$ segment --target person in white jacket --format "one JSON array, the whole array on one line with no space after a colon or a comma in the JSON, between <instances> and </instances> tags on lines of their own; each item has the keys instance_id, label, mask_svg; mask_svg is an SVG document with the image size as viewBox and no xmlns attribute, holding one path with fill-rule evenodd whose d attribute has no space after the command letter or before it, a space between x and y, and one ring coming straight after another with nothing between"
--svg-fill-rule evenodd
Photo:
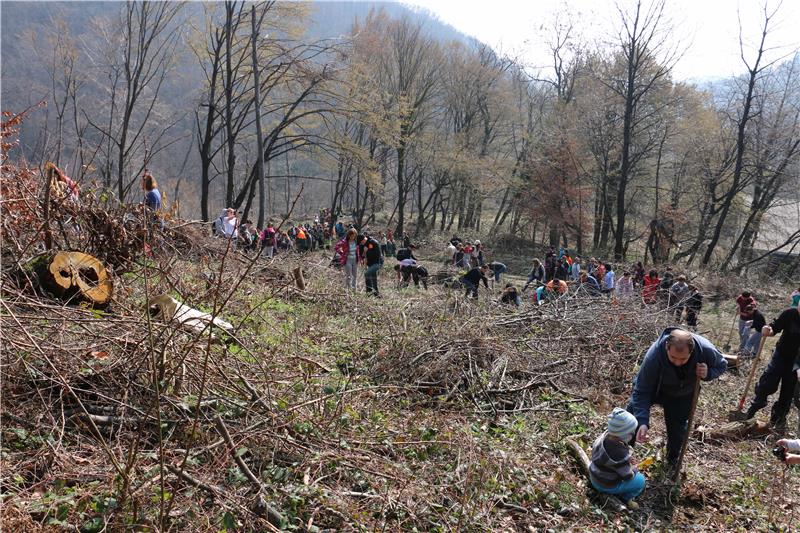
<instances>
[{"instance_id":1,"label":"person in white jacket","mask_svg":"<svg viewBox=\"0 0 800 533\"><path fill-rule=\"evenodd\" d=\"M788 464L793 465L800 464L800 439L781 439L777 441L777 445L784 447L787 451L785 462Z\"/></svg>"}]
</instances>

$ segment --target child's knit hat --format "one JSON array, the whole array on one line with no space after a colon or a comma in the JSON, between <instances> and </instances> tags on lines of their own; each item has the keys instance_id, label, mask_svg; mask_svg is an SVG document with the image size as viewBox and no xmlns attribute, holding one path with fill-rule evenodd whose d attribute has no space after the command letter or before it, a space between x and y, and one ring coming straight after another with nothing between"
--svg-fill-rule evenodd
<instances>
[{"instance_id":1,"label":"child's knit hat","mask_svg":"<svg viewBox=\"0 0 800 533\"><path fill-rule=\"evenodd\" d=\"M632 414L622 408L616 407L608 417L608 434L616 436L623 440L628 440L635 431L638 425L637 420Z\"/></svg>"}]
</instances>

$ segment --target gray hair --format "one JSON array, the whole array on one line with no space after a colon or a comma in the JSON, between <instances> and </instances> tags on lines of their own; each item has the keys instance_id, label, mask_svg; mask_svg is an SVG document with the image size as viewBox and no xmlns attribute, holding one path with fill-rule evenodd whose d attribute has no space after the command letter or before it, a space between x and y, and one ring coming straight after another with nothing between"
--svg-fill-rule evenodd
<instances>
[{"instance_id":1,"label":"gray hair","mask_svg":"<svg viewBox=\"0 0 800 533\"><path fill-rule=\"evenodd\" d=\"M666 343L668 347L671 346L677 348L688 348L689 352L693 352L695 344L694 338L691 332L683 329L675 329L669 333Z\"/></svg>"}]
</instances>

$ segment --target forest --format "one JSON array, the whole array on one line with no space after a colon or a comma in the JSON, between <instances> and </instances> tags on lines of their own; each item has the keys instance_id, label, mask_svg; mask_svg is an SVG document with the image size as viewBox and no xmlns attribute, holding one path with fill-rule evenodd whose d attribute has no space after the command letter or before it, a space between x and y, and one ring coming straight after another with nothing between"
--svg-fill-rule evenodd
<instances>
[{"instance_id":1,"label":"forest","mask_svg":"<svg viewBox=\"0 0 800 533\"><path fill-rule=\"evenodd\" d=\"M761 34L741 37L741 75L703 87L673 80L672 69L687 50L669 39L671 28L659 2L619 11L618 32L606 47L580 41L568 12L542 25L537 36L548 43L553 65L535 73L472 38L437 38L437 26L419 15L363 9L341 36L310 39L305 31L317 5L268 1L263 4L221 3L200 4L156 3L105 4L86 24L76 25L63 4L50 4L42 27L29 25L12 38L4 31L5 73L20 60L18 49L33 50L30 76L43 86L42 109L23 138L24 154L32 161L53 160L78 182L96 183L122 201L139 201L138 179L146 167L154 171L168 202L185 217L215 220L221 208L232 207L262 228L270 216L287 212L294 191L305 185L299 211L309 214L325 206L358 225L423 235L430 230L470 229L493 235L512 234L584 251L601 250L618 259L630 257L741 269L773 250L793 254L798 244L798 58L791 50L774 58L770 29L780 22L780 11L767 5L762 13ZM24 80L5 76L3 101L34 105Z\"/></svg>"},{"instance_id":2,"label":"forest","mask_svg":"<svg viewBox=\"0 0 800 533\"><path fill-rule=\"evenodd\" d=\"M1 2L2 114L0 121L0 529L10 531L260 532L265 531L795 531L800 436L800 54L774 36L788 21L785 3L761 3L753 35L740 18L737 76L682 81L675 70L691 51L671 16L669 0L637 0L615 4L613 29L601 41L587 39L569 1L529 30L547 48L548 65L536 66L464 34L423 9L394 2L209 2Z\"/></svg>"}]
</instances>

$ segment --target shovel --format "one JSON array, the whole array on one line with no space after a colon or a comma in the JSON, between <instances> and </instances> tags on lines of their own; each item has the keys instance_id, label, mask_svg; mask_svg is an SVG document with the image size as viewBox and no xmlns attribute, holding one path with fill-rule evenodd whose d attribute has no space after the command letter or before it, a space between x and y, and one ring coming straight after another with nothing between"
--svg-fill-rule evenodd
<instances>
[{"instance_id":1,"label":"shovel","mask_svg":"<svg viewBox=\"0 0 800 533\"><path fill-rule=\"evenodd\" d=\"M729 353L731 348L731 340L733 331L736 324L736 321L738 316L738 312L734 314L734 318L729 331L728 339L726 343L723 347L723 352L725 353Z\"/></svg>"},{"instance_id":2,"label":"shovel","mask_svg":"<svg viewBox=\"0 0 800 533\"><path fill-rule=\"evenodd\" d=\"M759 358L763 347L765 343L766 337L762 335L757 351L753 359L744 390L739 400L738 409L729 412L728 421L741 421L747 419L747 414L742 411L756 370L758 366Z\"/></svg>"},{"instance_id":3,"label":"shovel","mask_svg":"<svg viewBox=\"0 0 800 533\"><path fill-rule=\"evenodd\" d=\"M701 388L701 379L697 378L695 383L686 432L682 443L681 450L677 464L672 473L672 480L678 487L680 483L680 475L682 470L684 459L688 446L688 442L693 429L694 418Z\"/></svg>"}]
</instances>

